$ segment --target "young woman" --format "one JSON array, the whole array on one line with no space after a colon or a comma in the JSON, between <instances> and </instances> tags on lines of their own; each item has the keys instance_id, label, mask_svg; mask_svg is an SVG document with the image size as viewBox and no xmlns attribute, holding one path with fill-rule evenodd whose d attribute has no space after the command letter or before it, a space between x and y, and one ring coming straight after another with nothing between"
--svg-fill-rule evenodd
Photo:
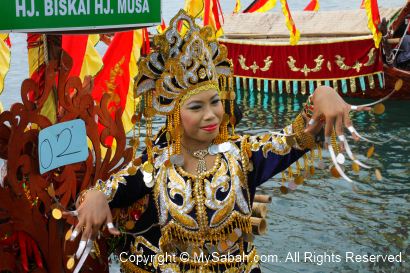
<instances>
[{"instance_id":1,"label":"young woman","mask_svg":"<svg viewBox=\"0 0 410 273\"><path fill-rule=\"evenodd\" d=\"M234 124L235 120L225 114L224 108L228 103L233 106L234 95L231 66L224 47L213 40L210 28L200 28L182 10L171 22L168 30L154 39L158 48L139 63L140 72L136 80L136 92L143 100L147 131L147 153L134 161L107 181L98 181L94 188L82 193L77 204L78 223L73 233L72 240L82 232L82 236L77 255L80 260L76 272L90 251L92 244L102 226L106 225L112 235L120 235L119 230L114 227L110 208L127 207L146 194L150 195L148 207L150 219L145 220L159 225L160 238L136 237L129 253L120 257L122 269L128 272L146 272L152 269L158 272L260 272L250 224L251 208L256 187L260 185L276 174L284 170L314 146L316 133L325 125L325 138L328 143L334 127L338 137L343 135L343 126L352 126L349 116L350 107L333 89L326 87L318 88L311 99L314 105L313 117L309 117L302 113L279 134L269 134L262 136L236 136L233 129L228 131L228 126ZM167 115L167 123L165 127L166 143L158 146L152 143L151 123L153 115ZM152 255L152 265L145 270L135 266L135 254ZM185 36L181 37L177 30L178 24L183 19L190 27ZM368 110L359 108L354 110Z\"/></svg>"}]
</instances>

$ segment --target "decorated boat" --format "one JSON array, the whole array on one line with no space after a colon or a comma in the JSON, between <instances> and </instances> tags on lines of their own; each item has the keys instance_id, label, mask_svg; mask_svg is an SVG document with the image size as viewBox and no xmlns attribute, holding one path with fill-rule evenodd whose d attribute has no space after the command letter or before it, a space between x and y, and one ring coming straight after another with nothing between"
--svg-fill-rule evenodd
<instances>
[{"instance_id":1,"label":"decorated boat","mask_svg":"<svg viewBox=\"0 0 410 273\"><path fill-rule=\"evenodd\" d=\"M392 97L404 99L410 99L410 89L408 88L410 73L383 62L382 49L376 46L371 32L368 27L368 18L365 9L344 11L320 11L316 12L306 11L293 12L292 17L301 34L299 42L295 45L289 45L289 31L286 27L285 17L280 13L271 12L265 13L240 13L226 16L223 27L225 35L219 40L228 47L228 54L234 65L234 73L238 87L290 94L311 94L318 85L327 85L333 87L345 96L364 98L381 98L388 94L397 78L402 78L406 84L402 92L398 92ZM388 19L389 37L401 37L403 33L403 26L410 9L410 1L402 8L380 8L380 17Z\"/></svg>"}]
</instances>

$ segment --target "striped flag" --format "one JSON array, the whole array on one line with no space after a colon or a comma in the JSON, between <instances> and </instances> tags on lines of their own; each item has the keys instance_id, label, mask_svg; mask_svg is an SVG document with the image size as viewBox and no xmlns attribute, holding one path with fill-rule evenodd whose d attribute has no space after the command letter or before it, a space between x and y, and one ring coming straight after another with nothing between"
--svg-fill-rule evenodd
<instances>
[{"instance_id":1,"label":"striped flag","mask_svg":"<svg viewBox=\"0 0 410 273\"><path fill-rule=\"evenodd\" d=\"M300 33L298 29L297 29L292 17L290 11L287 1L288 0L279 0L281 1L282 9L284 15L286 19L286 24L290 32L290 44L292 45L296 45L298 42L300 38Z\"/></svg>"},{"instance_id":2,"label":"striped flag","mask_svg":"<svg viewBox=\"0 0 410 273\"><path fill-rule=\"evenodd\" d=\"M4 33L0 33L0 94L1 94L4 88L4 81L10 67L10 55L11 57L10 46L11 46L9 38L9 34Z\"/></svg>"},{"instance_id":3,"label":"striped flag","mask_svg":"<svg viewBox=\"0 0 410 273\"><path fill-rule=\"evenodd\" d=\"M101 56L100 56L95 47L95 46L99 41L99 37L98 33L93 35L62 35L62 47L71 57L73 61L73 66L69 76L78 76L83 81L85 76L89 75L94 76L100 71L103 65Z\"/></svg>"},{"instance_id":4,"label":"striped flag","mask_svg":"<svg viewBox=\"0 0 410 273\"><path fill-rule=\"evenodd\" d=\"M62 47L71 57L73 61L73 66L69 76L79 76L82 81L87 74L93 76L102 68L102 60L94 46L99 40L99 35L62 35ZM45 85L45 68L44 41L45 35L35 34L28 34L27 38L28 48L29 77L39 85L40 92L43 92ZM57 120L57 106L54 92L50 92L50 94L41 110L41 114L45 116L54 124ZM28 99L35 100L34 95L33 95Z\"/></svg>"},{"instance_id":5,"label":"striped flag","mask_svg":"<svg viewBox=\"0 0 410 273\"><path fill-rule=\"evenodd\" d=\"M372 33L376 48L379 48L380 43L382 38L382 34L379 29L380 20L380 16L379 11L377 0L364 0L365 7L368 18L368 27Z\"/></svg>"},{"instance_id":6,"label":"striped flag","mask_svg":"<svg viewBox=\"0 0 410 273\"><path fill-rule=\"evenodd\" d=\"M29 69L29 77L37 83L41 95L44 90L45 86L45 71L46 65L44 40L47 36L40 34L27 34L28 59ZM42 108L40 114L48 118L52 124L56 123L57 119L57 109L56 100L54 92L50 92L48 97L44 103ZM28 93L29 100L34 101L38 98L34 98L34 93Z\"/></svg>"},{"instance_id":7,"label":"striped flag","mask_svg":"<svg viewBox=\"0 0 410 273\"><path fill-rule=\"evenodd\" d=\"M309 4L304 8L304 11L318 11L320 7L319 0L311 0Z\"/></svg>"},{"instance_id":8,"label":"striped flag","mask_svg":"<svg viewBox=\"0 0 410 273\"><path fill-rule=\"evenodd\" d=\"M166 30L166 25L163 18L162 17L161 24L156 27L158 28L156 28L158 33L161 34Z\"/></svg>"},{"instance_id":9,"label":"striped flag","mask_svg":"<svg viewBox=\"0 0 410 273\"><path fill-rule=\"evenodd\" d=\"M223 31L221 22L221 18L223 24L223 15L219 0L205 0L204 13L203 17L204 25L204 26L209 25L214 29L216 38L217 38L223 35Z\"/></svg>"},{"instance_id":10,"label":"striped flag","mask_svg":"<svg viewBox=\"0 0 410 273\"><path fill-rule=\"evenodd\" d=\"M142 31L143 42L141 50L141 53L145 56L149 54L151 50L150 46L150 42L148 30L147 28L143 28Z\"/></svg>"},{"instance_id":11,"label":"striped flag","mask_svg":"<svg viewBox=\"0 0 410 273\"><path fill-rule=\"evenodd\" d=\"M269 10L274 8L276 4L276 0L255 0L242 12L244 13L261 12L265 12Z\"/></svg>"}]
</instances>

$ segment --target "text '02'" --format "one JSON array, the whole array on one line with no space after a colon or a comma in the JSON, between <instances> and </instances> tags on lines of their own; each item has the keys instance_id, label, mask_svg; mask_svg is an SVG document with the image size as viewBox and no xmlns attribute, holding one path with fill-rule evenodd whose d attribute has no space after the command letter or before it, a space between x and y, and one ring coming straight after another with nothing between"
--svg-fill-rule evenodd
<instances>
[{"instance_id":1,"label":"text '02'","mask_svg":"<svg viewBox=\"0 0 410 273\"><path fill-rule=\"evenodd\" d=\"M60 123L46 128L40 131L39 136L38 149L40 174L42 174L53 169L66 165L86 160L88 153L87 138L85 124L83 120L77 119L71 121Z\"/></svg>"}]
</instances>

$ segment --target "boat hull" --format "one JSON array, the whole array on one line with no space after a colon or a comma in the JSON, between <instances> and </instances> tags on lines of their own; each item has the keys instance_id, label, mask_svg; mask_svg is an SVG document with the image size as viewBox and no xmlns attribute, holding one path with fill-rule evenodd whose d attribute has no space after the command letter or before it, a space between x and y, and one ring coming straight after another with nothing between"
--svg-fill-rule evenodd
<instances>
[{"instance_id":1,"label":"boat hull","mask_svg":"<svg viewBox=\"0 0 410 273\"><path fill-rule=\"evenodd\" d=\"M410 72L393 67L384 64L383 68L385 77L385 87L383 88L378 87L372 90L369 90L365 92L354 92L356 93L349 92L346 94L340 94L344 97L360 98L371 99L378 99L384 97L388 94L394 89L396 81L400 79L403 81L403 85L401 89L393 94L389 99L404 100L410 100Z\"/></svg>"}]
</instances>

